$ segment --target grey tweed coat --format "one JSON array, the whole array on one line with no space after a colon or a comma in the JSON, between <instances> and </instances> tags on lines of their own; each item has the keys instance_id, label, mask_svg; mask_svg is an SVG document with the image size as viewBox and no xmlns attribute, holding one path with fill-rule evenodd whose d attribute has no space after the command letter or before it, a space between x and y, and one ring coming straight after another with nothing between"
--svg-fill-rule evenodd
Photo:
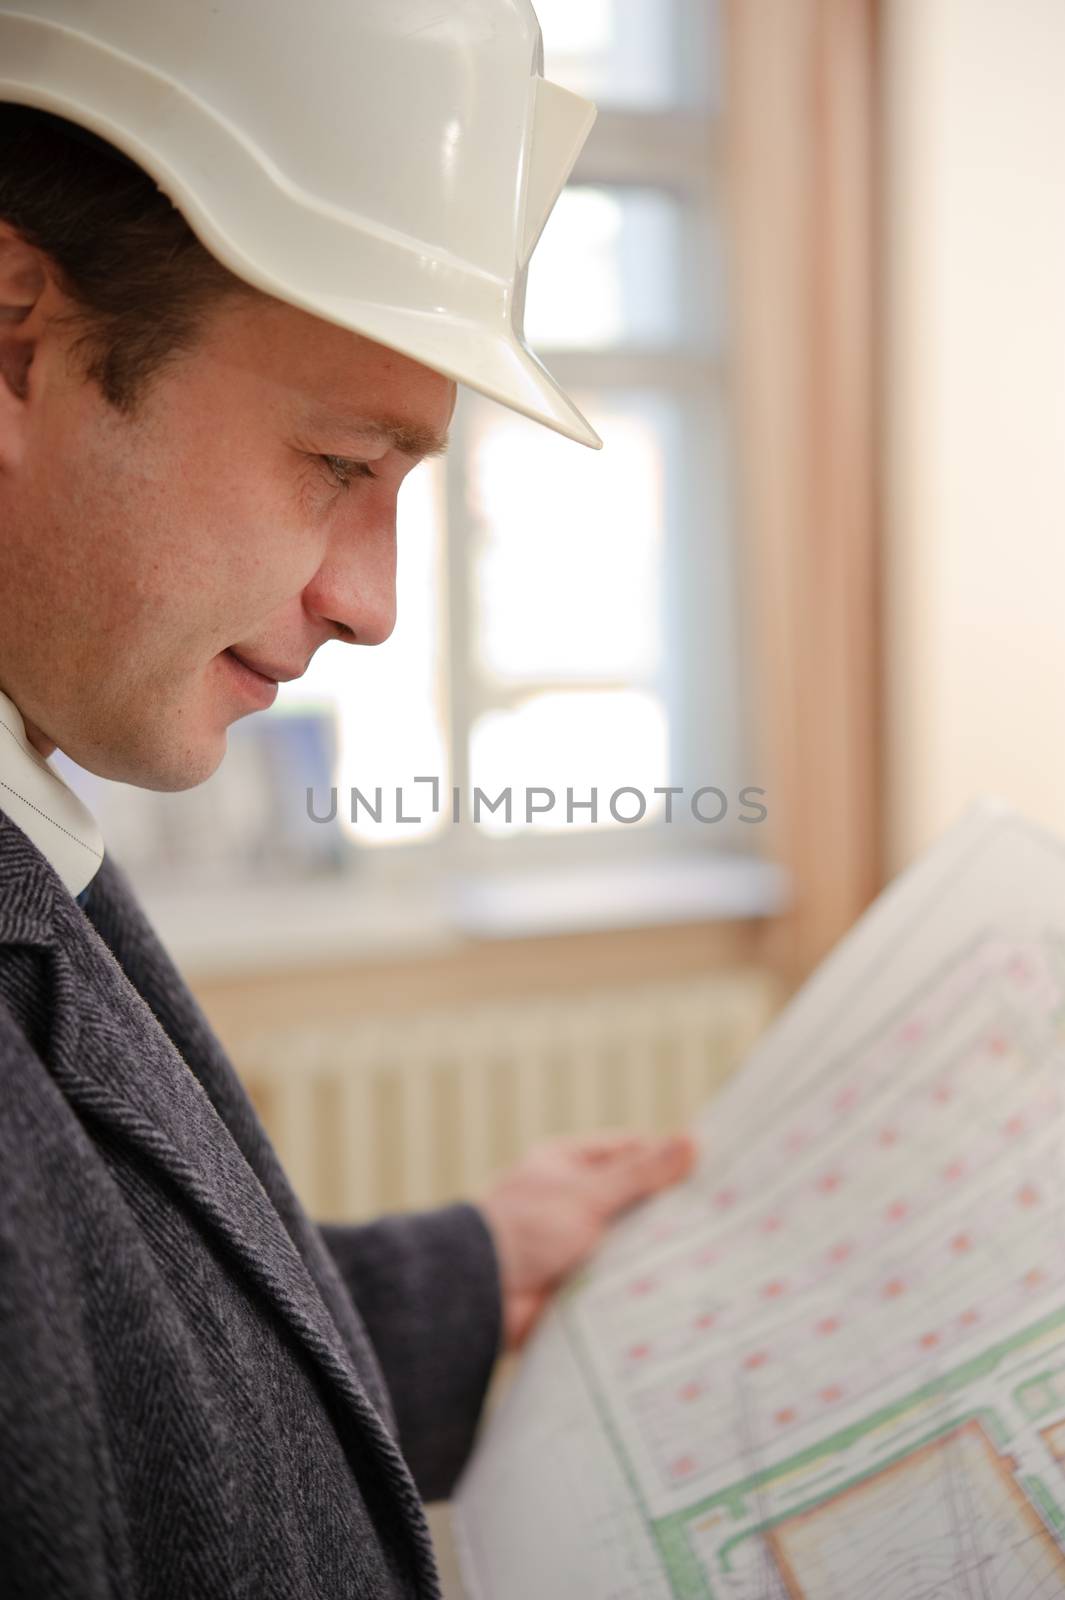
<instances>
[{"instance_id":1,"label":"grey tweed coat","mask_svg":"<svg viewBox=\"0 0 1065 1600\"><path fill-rule=\"evenodd\" d=\"M65 1600L331 1600L439 1594L421 1501L446 1495L468 1454L501 1334L500 1286L495 1251L479 1210L465 1205L358 1226L315 1226L299 1205L233 1068L114 863L106 857L82 909L29 838L0 810L0 1596Z\"/></svg>"}]
</instances>

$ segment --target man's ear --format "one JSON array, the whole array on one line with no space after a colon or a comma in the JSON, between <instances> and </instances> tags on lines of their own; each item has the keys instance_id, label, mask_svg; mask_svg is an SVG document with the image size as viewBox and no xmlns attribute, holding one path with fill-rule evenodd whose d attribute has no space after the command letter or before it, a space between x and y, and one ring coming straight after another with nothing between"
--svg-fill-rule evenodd
<instances>
[{"instance_id":1,"label":"man's ear","mask_svg":"<svg viewBox=\"0 0 1065 1600\"><path fill-rule=\"evenodd\" d=\"M44 323L42 303L50 280L42 253L28 243L7 223L0 221L0 470L18 454L24 405L28 395L30 371Z\"/></svg>"}]
</instances>

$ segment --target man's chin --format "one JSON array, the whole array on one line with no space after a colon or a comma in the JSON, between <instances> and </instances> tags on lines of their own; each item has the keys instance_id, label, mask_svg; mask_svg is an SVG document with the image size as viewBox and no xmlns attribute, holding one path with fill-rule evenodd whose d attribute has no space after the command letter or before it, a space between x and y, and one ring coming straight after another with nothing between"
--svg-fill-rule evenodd
<instances>
[{"instance_id":1,"label":"man's chin","mask_svg":"<svg viewBox=\"0 0 1065 1600\"><path fill-rule=\"evenodd\" d=\"M180 792L197 787L208 780L217 771L225 755L227 746L225 730L221 734L219 747L209 752L202 746L193 752L189 752L176 761L167 759L165 763L146 770L142 778L127 778L122 781L159 792Z\"/></svg>"},{"instance_id":2,"label":"man's chin","mask_svg":"<svg viewBox=\"0 0 1065 1600\"><path fill-rule=\"evenodd\" d=\"M176 737L170 742L154 740L103 742L83 751L64 746L64 753L86 770L101 778L139 788L159 792L180 792L199 786L216 772L225 756L227 747L227 728L223 726L214 728L201 728L195 741Z\"/></svg>"}]
</instances>

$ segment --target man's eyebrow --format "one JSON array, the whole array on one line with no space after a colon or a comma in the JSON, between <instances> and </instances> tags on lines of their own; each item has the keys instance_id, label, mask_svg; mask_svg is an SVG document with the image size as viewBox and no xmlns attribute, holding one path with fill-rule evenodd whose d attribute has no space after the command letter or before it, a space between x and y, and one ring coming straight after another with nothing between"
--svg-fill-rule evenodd
<instances>
[{"instance_id":1,"label":"man's eyebrow","mask_svg":"<svg viewBox=\"0 0 1065 1600\"><path fill-rule=\"evenodd\" d=\"M449 443L446 434L442 436L429 429L381 416L364 416L329 408L317 408L312 415L312 424L345 431L375 443L386 443L402 454L420 458L443 455Z\"/></svg>"}]
</instances>

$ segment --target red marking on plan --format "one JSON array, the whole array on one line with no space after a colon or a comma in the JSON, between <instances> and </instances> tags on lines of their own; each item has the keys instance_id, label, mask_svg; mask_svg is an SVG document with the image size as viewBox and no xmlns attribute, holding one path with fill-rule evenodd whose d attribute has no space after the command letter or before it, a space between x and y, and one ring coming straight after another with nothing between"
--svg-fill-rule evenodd
<instances>
[{"instance_id":1,"label":"red marking on plan","mask_svg":"<svg viewBox=\"0 0 1065 1600\"><path fill-rule=\"evenodd\" d=\"M761 1227L761 1231L768 1234L778 1231L782 1225L782 1219L776 1215L771 1215L762 1220Z\"/></svg>"},{"instance_id":2,"label":"red marking on plan","mask_svg":"<svg viewBox=\"0 0 1065 1600\"><path fill-rule=\"evenodd\" d=\"M815 1187L822 1193L833 1193L842 1185L842 1174L832 1171L821 1175L816 1181Z\"/></svg>"},{"instance_id":3,"label":"red marking on plan","mask_svg":"<svg viewBox=\"0 0 1065 1600\"><path fill-rule=\"evenodd\" d=\"M911 1044L918 1042L923 1037L924 1031L923 1023L917 1019L913 1019L904 1026L901 1032L901 1036L904 1043Z\"/></svg>"},{"instance_id":4,"label":"red marking on plan","mask_svg":"<svg viewBox=\"0 0 1065 1600\"><path fill-rule=\"evenodd\" d=\"M972 1243L971 1236L967 1233L962 1232L953 1237L950 1243L950 1248L956 1253L963 1253L969 1251L972 1247Z\"/></svg>"},{"instance_id":5,"label":"red marking on plan","mask_svg":"<svg viewBox=\"0 0 1065 1600\"><path fill-rule=\"evenodd\" d=\"M710 1312L703 1312L696 1317L695 1322L696 1327L703 1330L708 1329L714 1325L716 1318L714 1313Z\"/></svg>"},{"instance_id":6,"label":"red marking on plan","mask_svg":"<svg viewBox=\"0 0 1065 1600\"><path fill-rule=\"evenodd\" d=\"M1032 1184L1026 1184L1018 1191L1017 1196L1018 1204L1029 1209L1039 1203L1040 1197L1040 1191Z\"/></svg>"},{"instance_id":7,"label":"red marking on plan","mask_svg":"<svg viewBox=\"0 0 1065 1600\"><path fill-rule=\"evenodd\" d=\"M650 1278L641 1278L633 1281L629 1286L629 1294L634 1297L642 1297L653 1291L656 1286L654 1280Z\"/></svg>"},{"instance_id":8,"label":"red marking on plan","mask_svg":"<svg viewBox=\"0 0 1065 1600\"><path fill-rule=\"evenodd\" d=\"M907 1216L909 1209L908 1204L901 1200L896 1200L887 1208L886 1215L890 1221L898 1221L902 1220Z\"/></svg>"},{"instance_id":9,"label":"red marking on plan","mask_svg":"<svg viewBox=\"0 0 1065 1600\"><path fill-rule=\"evenodd\" d=\"M976 1324L979 1320L979 1314L977 1310L973 1308L969 1308L960 1315L959 1320L963 1326L971 1326Z\"/></svg>"},{"instance_id":10,"label":"red marking on plan","mask_svg":"<svg viewBox=\"0 0 1065 1600\"><path fill-rule=\"evenodd\" d=\"M1009 1118L1005 1124L1005 1132L1011 1136L1016 1136L1022 1134L1025 1129L1025 1120L1023 1116L1019 1114L1015 1114Z\"/></svg>"},{"instance_id":11,"label":"red marking on plan","mask_svg":"<svg viewBox=\"0 0 1065 1600\"><path fill-rule=\"evenodd\" d=\"M883 1289L883 1295L887 1298L894 1298L899 1296L906 1291L906 1285L904 1280L899 1278L893 1278L886 1282Z\"/></svg>"},{"instance_id":12,"label":"red marking on plan","mask_svg":"<svg viewBox=\"0 0 1065 1600\"><path fill-rule=\"evenodd\" d=\"M721 1209L725 1209L730 1207L736 1202L737 1196L735 1189L724 1189L717 1192L714 1197L714 1204Z\"/></svg>"},{"instance_id":13,"label":"red marking on plan","mask_svg":"<svg viewBox=\"0 0 1065 1600\"><path fill-rule=\"evenodd\" d=\"M956 1181L964 1175L965 1169L965 1163L961 1160L955 1160L948 1165L943 1171L943 1175L947 1182L951 1182Z\"/></svg>"},{"instance_id":14,"label":"red marking on plan","mask_svg":"<svg viewBox=\"0 0 1065 1600\"><path fill-rule=\"evenodd\" d=\"M633 1360L641 1360L647 1357L650 1352L650 1345L645 1342L631 1346L628 1352L629 1358Z\"/></svg>"},{"instance_id":15,"label":"red marking on plan","mask_svg":"<svg viewBox=\"0 0 1065 1600\"><path fill-rule=\"evenodd\" d=\"M827 1336L837 1332L841 1324L840 1318L836 1316L830 1316L822 1319L816 1324L816 1330L819 1335Z\"/></svg>"},{"instance_id":16,"label":"red marking on plan","mask_svg":"<svg viewBox=\"0 0 1065 1600\"><path fill-rule=\"evenodd\" d=\"M831 1259L835 1262L840 1262L844 1261L851 1255L853 1248L852 1244L848 1241L840 1241L833 1246L829 1253Z\"/></svg>"},{"instance_id":17,"label":"red marking on plan","mask_svg":"<svg viewBox=\"0 0 1065 1600\"><path fill-rule=\"evenodd\" d=\"M1027 1287L1036 1287L1040 1284L1046 1281L1046 1274L1042 1269L1034 1268L1028 1271L1024 1277L1024 1282Z\"/></svg>"},{"instance_id":18,"label":"red marking on plan","mask_svg":"<svg viewBox=\"0 0 1065 1600\"><path fill-rule=\"evenodd\" d=\"M937 1332L931 1331L924 1334L919 1341L922 1348L931 1349L938 1345L940 1341L940 1337Z\"/></svg>"},{"instance_id":19,"label":"red marking on plan","mask_svg":"<svg viewBox=\"0 0 1065 1600\"><path fill-rule=\"evenodd\" d=\"M772 1280L762 1288L763 1297L768 1298L778 1298L786 1292L786 1283L781 1280Z\"/></svg>"},{"instance_id":20,"label":"red marking on plan","mask_svg":"<svg viewBox=\"0 0 1065 1600\"><path fill-rule=\"evenodd\" d=\"M894 1145L898 1141L899 1135L897 1130L893 1128L885 1128L880 1131L877 1140L878 1144L884 1147L889 1147Z\"/></svg>"},{"instance_id":21,"label":"red marking on plan","mask_svg":"<svg viewBox=\"0 0 1065 1600\"><path fill-rule=\"evenodd\" d=\"M685 1455L674 1460L670 1468L671 1474L675 1477L683 1477L689 1475L695 1468L695 1459L689 1455Z\"/></svg>"},{"instance_id":22,"label":"red marking on plan","mask_svg":"<svg viewBox=\"0 0 1065 1600\"><path fill-rule=\"evenodd\" d=\"M988 1042L988 1049L993 1055L1000 1056L1004 1055L1007 1051L1008 1047L1007 1041L1000 1035L993 1035Z\"/></svg>"},{"instance_id":23,"label":"red marking on plan","mask_svg":"<svg viewBox=\"0 0 1065 1600\"><path fill-rule=\"evenodd\" d=\"M953 1090L948 1084L940 1084L933 1090L932 1095L933 1100L941 1104L949 1102L953 1095Z\"/></svg>"},{"instance_id":24,"label":"red marking on plan","mask_svg":"<svg viewBox=\"0 0 1065 1600\"><path fill-rule=\"evenodd\" d=\"M841 1399L843 1394L842 1388L837 1384L833 1384L821 1390L820 1395L821 1400L826 1403L832 1403Z\"/></svg>"},{"instance_id":25,"label":"red marking on plan","mask_svg":"<svg viewBox=\"0 0 1065 1600\"><path fill-rule=\"evenodd\" d=\"M756 1351L745 1357L743 1364L744 1368L748 1370L755 1370L766 1364L768 1360L768 1354L764 1351Z\"/></svg>"},{"instance_id":26,"label":"red marking on plan","mask_svg":"<svg viewBox=\"0 0 1065 1600\"><path fill-rule=\"evenodd\" d=\"M683 1384L678 1393L681 1400L685 1402L690 1402L699 1398L703 1393L703 1386L696 1380L692 1380Z\"/></svg>"},{"instance_id":27,"label":"red marking on plan","mask_svg":"<svg viewBox=\"0 0 1065 1600\"><path fill-rule=\"evenodd\" d=\"M785 1426L795 1421L796 1417L796 1413L794 1409L790 1407L786 1407L777 1411L775 1415L775 1420L778 1425Z\"/></svg>"}]
</instances>

